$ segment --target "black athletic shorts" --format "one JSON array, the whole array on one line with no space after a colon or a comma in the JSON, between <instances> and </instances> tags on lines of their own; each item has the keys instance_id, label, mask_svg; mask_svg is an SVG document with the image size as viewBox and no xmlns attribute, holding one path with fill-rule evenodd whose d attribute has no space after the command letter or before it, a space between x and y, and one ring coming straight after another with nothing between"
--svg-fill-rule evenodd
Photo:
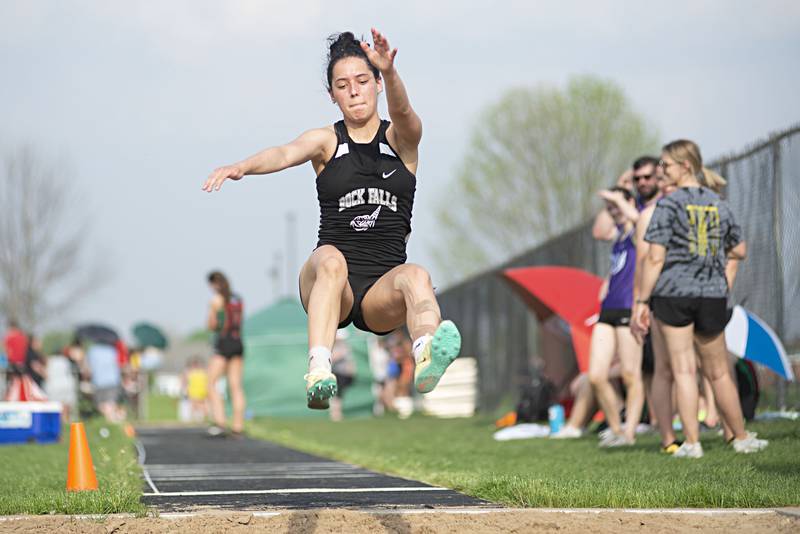
<instances>
[{"instance_id":1,"label":"black athletic shorts","mask_svg":"<svg viewBox=\"0 0 800 534\"><path fill-rule=\"evenodd\" d=\"M370 329L366 324L362 313L361 304L364 297L371 287L376 283L380 276L370 276L360 275L356 273L349 273L348 278L354 297L354 301L349 315L339 324L338 328L343 328L352 322L356 328L360 330L373 333L379 336L385 335L391 332L376 332Z\"/></svg>"},{"instance_id":2,"label":"black athletic shorts","mask_svg":"<svg viewBox=\"0 0 800 534\"><path fill-rule=\"evenodd\" d=\"M601 309L600 316L599 314L598 322L610 325L614 327L630 326L631 313L631 309Z\"/></svg>"},{"instance_id":3,"label":"black athletic shorts","mask_svg":"<svg viewBox=\"0 0 800 534\"><path fill-rule=\"evenodd\" d=\"M651 297L651 307L656 318L669 326L682 327L693 323L695 331L702 335L713 335L718 334L724 330L729 318L727 311L727 298L672 297Z\"/></svg>"},{"instance_id":4,"label":"black athletic shorts","mask_svg":"<svg viewBox=\"0 0 800 534\"><path fill-rule=\"evenodd\" d=\"M370 329L366 324L362 314L361 305L364 297L368 291L384 273L379 275L363 275L356 273L348 272L348 281L352 290L354 298L353 305L349 314L346 318L339 323L338 328L343 328L352 323L360 330L372 333L381 336L389 334L392 331L384 332L376 332ZM306 313L305 304L302 304ZM302 301L302 292L301 294L301 303Z\"/></svg>"},{"instance_id":5,"label":"black athletic shorts","mask_svg":"<svg viewBox=\"0 0 800 534\"><path fill-rule=\"evenodd\" d=\"M240 338L228 337L224 337L217 339L215 346L216 354L220 355L229 360L235 357L243 357L243 345Z\"/></svg>"},{"instance_id":6,"label":"black athletic shorts","mask_svg":"<svg viewBox=\"0 0 800 534\"><path fill-rule=\"evenodd\" d=\"M651 336L649 333L644 337L642 364L641 368L642 374L648 376L654 374L654 356Z\"/></svg>"}]
</instances>

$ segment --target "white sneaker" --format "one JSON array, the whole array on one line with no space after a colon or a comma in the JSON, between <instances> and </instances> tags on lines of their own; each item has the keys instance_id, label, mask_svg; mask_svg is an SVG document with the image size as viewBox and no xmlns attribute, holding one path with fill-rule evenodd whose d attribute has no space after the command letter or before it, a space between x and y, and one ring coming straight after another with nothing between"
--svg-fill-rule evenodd
<instances>
[{"instance_id":1,"label":"white sneaker","mask_svg":"<svg viewBox=\"0 0 800 534\"><path fill-rule=\"evenodd\" d=\"M691 458L695 459L703 457L703 451L701 443L699 441L693 444L685 442L672 454L673 457L680 458Z\"/></svg>"},{"instance_id":2,"label":"white sneaker","mask_svg":"<svg viewBox=\"0 0 800 534\"><path fill-rule=\"evenodd\" d=\"M760 439L757 438L757 434L752 432L747 432L747 438L739 440L735 439L732 442L733 447L736 452L745 454L758 452L766 448L768 444L768 440Z\"/></svg>"},{"instance_id":3,"label":"white sneaker","mask_svg":"<svg viewBox=\"0 0 800 534\"><path fill-rule=\"evenodd\" d=\"M597 446L604 448L610 448L626 446L633 445L636 441L629 441L624 435L618 434L611 432L601 439Z\"/></svg>"},{"instance_id":4,"label":"white sneaker","mask_svg":"<svg viewBox=\"0 0 800 534\"><path fill-rule=\"evenodd\" d=\"M221 436L225 434L225 429L217 425L211 425L207 428L206 432L208 436L213 437L217 437Z\"/></svg>"},{"instance_id":5,"label":"white sneaker","mask_svg":"<svg viewBox=\"0 0 800 534\"><path fill-rule=\"evenodd\" d=\"M607 440L609 436L613 434L613 431L608 427L597 433L600 441L602 441Z\"/></svg>"},{"instance_id":6,"label":"white sneaker","mask_svg":"<svg viewBox=\"0 0 800 534\"><path fill-rule=\"evenodd\" d=\"M582 437L583 433L581 429L566 425L562 427L558 432L552 434L551 433L549 437L553 439L573 439Z\"/></svg>"}]
</instances>

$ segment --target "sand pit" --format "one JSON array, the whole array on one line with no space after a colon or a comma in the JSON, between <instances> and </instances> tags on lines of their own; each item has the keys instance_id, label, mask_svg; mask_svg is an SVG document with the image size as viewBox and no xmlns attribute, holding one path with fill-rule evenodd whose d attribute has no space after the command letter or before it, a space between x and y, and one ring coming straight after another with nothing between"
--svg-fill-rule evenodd
<instances>
[{"instance_id":1,"label":"sand pit","mask_svg":"<svg viewBox=\"0 0 800 534\"><path fill-rule=\"evenodd\" d=\"M141 534L155 534L172 532L193 533L213 533L276 532L298 534L352 533L357 534L399 533L406 534L461 534L467 532L503 532L516 533L539 532L585 532L589 530L596 534L645 531L657 533L686 532L800 532L800 510L702 511L628 511L606 510L558 511L544 510L516 510L442 512L434 511L400 513L396 511L368 512L324 509L312 511L241 512L221 513L212 511L139 518L120 516L81 518L64 516L12 517L0 519L0 532L27 533L59 532L64 534L81 533L114 534L128 533Z\"/></svg>"}]
</instances>

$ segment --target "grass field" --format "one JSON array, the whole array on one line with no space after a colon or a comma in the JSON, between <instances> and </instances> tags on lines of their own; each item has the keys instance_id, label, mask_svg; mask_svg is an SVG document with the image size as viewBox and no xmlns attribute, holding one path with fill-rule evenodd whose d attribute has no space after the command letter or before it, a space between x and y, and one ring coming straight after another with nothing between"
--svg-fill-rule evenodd
<instances>
[{"instance_id":1,"label":"grass field","mask_svg":"<svg viewBox=\"0 0 800 534\"><path fill-rule=\"evenodd\" d=\"M133 441L125 435L120 427L106 424L100 420L94 420L85 425L99 486L99 491L81 492L67 492L65 488L69 445L69 429L65 429L61 443L52 445L8 445L0 447L0 514L102 514L126 512L141 514L145 513L145 507L138 501L141 495L142 481ZM101 427L109 428L110 434L106 439L100 436Z\"/></svg>"},{"instance_id":2,"label":"grass field","mask_svg":"<svg viewBox=\"0 0 800 534\"><path fill-rule=\"evenodd\" d=\"M657 436L640 437L638 444L631 449L599 450L594 436L568 441L537 439L495 443L491 421L482 418L450 420L416 417L406 420L387 418L350 420L342 422L259 419L248 423L247 431L253 436L268 439L292 447L384 472L457 489L474 496L510 506L535 507L764 507L800 506L800 422L784 421L749 425L772 442L766 451L752 455L736 455L717 435L703 435L706 457L698 461L680 460L657 453ZM65 487L68 452L68 432L60 445L0 446L0 514L102 514L128 512L144 515L146 509L139 501L142 485L134 444L117 426L107 425L98 420L87 423L87 432L100 487L98 492L67 493ZM99 430L104 426L110 430L109 438L101 438Z\"/></svg>"},{"instance_id":3,"label":"grass field","mask_svg":"<svg viewBox=\"0 0 800 534\"><path fill-rule=\"evenodd\" d=\"M642 436L631 449L598 450L596 436L564 441L542 439L496 442L492 439L493 427L487 419L444 420L420 417L403 420L388 418L352 420L339 423L261 419L250 423L248 430L251 434L306 451L392 474L453 488L474 496L511 506L544 507L767 507L800 505L800 422L777 422L748 425L771 442L766 452L750 455L735 454L717 435L705 434L702 439L706 456L699 460L681 460L658 453L658 438L654 435Z\"/></svg>"},{"instance_id":4,"label":"grass field","mask_svg":"<svg viewBox=\"0 0 800 534\"><path fill-rule=\"evenodd\" d=\"M178 399L166 395L150 394L147 400L147 413L146 422L156 422L177 421L178 417Z\"/></svg>"}]
</instances>

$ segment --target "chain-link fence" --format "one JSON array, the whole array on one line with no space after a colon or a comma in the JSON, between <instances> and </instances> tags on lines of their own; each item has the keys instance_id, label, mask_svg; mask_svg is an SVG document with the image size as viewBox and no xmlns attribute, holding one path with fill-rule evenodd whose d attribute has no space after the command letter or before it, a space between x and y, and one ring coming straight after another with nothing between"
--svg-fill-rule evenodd
<instances>
[{"instance_id":1,"label":"chain-link fence","mask_svg":"<svg viewBox=\"0 0 800 534\"><path fill-rule=\"evenodd\" d=\"M800 208L800 126L796 126L742 152L716 161L709 165L728 179L727 198L741 225L748 244L748 259L741 264L734 291L734 300L759 316L774 328L790 353L800 351L800 227L792 216L792 210ZM464 335L462 354L478 358L479 374L480 409L493 410L506 398L516 396L519 385L529 382L537 373L537 357L540 351L542 334L535 318L522 301L500 275L506 268L539 265L560 265L576 267L604 276L608 261L609 244L592 240L590 223L551 240L505 263L443 291L439 297L443 315L455 321ZM788 387L769 372L760 372L765 397L772 405L800 402L800 390L797 383Z\"/></svg>"}]
</instances>

